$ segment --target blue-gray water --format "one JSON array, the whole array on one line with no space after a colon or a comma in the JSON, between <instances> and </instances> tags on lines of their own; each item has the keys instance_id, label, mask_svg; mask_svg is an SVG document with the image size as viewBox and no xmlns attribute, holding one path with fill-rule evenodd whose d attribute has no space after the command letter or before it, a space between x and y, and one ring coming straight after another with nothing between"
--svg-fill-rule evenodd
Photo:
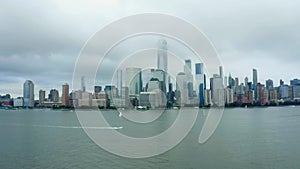
<instances>
[{"instance_id":1,"label":"blue-gray water","mask_svg":"<svg viewBox=\"0 0 300 169\"><path fill-rule=\"evenodd\" d=\"M225 109L223 117L214 135L204 144L199 144L198 139L202 126L207 114L207 110L200 110L196 123L189 134L178 146L163 154L149 158L141 159L132 159L120 157L105 151L93 143L81 128L77 128L74 126L80 126L75 113L68 111L38 110L0 110L0 168L119 168L180 168L196 168L211 169L220 168L231 169L235 168L239 169L258 168L300 168L300 131L300 107L271 107L267 108L243 108ZM120 132L128 135L144 137L154 135L161 132L170 126L178 114L175 112L166 113L156 121L148 125L140 125L135 123L131 123L119 117L117 112L113 111L108 111L103 113L113 126L123 126ZM64 126L71 126L76 128L62 127Z\"/></svg>"}]
</instances>

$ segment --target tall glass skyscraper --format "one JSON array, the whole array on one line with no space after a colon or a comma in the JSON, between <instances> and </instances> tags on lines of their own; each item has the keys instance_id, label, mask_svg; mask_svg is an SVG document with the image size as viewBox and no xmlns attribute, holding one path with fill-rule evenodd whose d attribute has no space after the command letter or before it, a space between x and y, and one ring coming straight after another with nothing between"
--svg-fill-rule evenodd
<instances>
[{"instance_id":1,"label":"tall glass skyscraper","mask_svg":"<svg viewBox=\"0 0 300 169\"><path fill-rule=\"evenodd\" d=\"M257 90L256 87L258 82L257 78L258 80L257 70L255 69L253 69L253 88L254 92L255 100L257 100Z\"/></svg>"},{"instance_id":2,"label":"tall glass skyscraper","mask_svg":"<svg viewBox=\"0 0 300 169\"><path fill-rule=\"evenodd\" d=\"M129 87L129 95L139 95L142 90L142 69L140 68L129 67L127 68L126 69L126 86Z\"/></svg>"},{"instance_id":3,"label":"tall glass skyscraper","mask_svg":"<svg viewBox=\"0 0 300 169\"><path fill-rule=\"evenodd\" d=\"M195 72L196 88L196 92L199 97L199 106L204 106L205 102L204 104L204 95L206 88L206 79L203 69L204 71L204 67L203 63L196 63L195 66Z\"/></svg>"},{"instance_id":4,"label":"tall glass skyscraper","mask_svg":"<svg viewBox=\"0 0 300 169\"><path fill-rule=\"evenodd\" d=\"M118 97L120 97L121 99L122 95L122 70L120 69L118 70L117 71L117 83Z\"/></svg>"},{"instance_id":5,"label":"tall glass skyscraper","mask_svg":"<svg viewBox=\"0 0 300 169\"><path fill-rule=\"evenodd\" d=\"M266 88L269 90L273 89L273 81L271 79L267 79L269 80L266 80Z\"/></svg>"},{"instance_id":6,"label":"tall glass skyscraper","mask_svg":"<svg viewBox=\"0 0 300 169\"><path fill-rule=\"evenodd\" d=\"M191 74L191 60L190 59L186 59L185 62L184 73L189 74Z\"/></svg>"},{"instance_id":7,"label":"tall glass skyscraper","mask_svg":"<svg viewBox=\"0 0 300 169\"><path fill-rule=\"evenodd\" d=\"M210 78L210 88L212 92L212 100L214 105L219 106L224 106L225 102L224 91L224 87L222 78L217 74L214 74L212 78Z\"/></svg>"},{"instance_id":8,"label":"tall glass skyscraper","mask_svg":"<svg viewBox=\"0 0 300 169\"><path fill-rule=\"evenodd\" d=\"M168 62L167 45L167 41L163 39L161 41L160 39L158 43L158 47L157 64L157 68L164 71L165 72L165 76L163 81L164 81L165 84L169 84L169 77L167 73L168 73Z\"/></svg>"},{"instance_id":9,"label":"tall glass skyscraper","mask_svg":"<svg viewBox=\"0 0 300 169\"><path fill-rule=\"evenodd\" d=\"M191 65L191 61L190 59L186 59L185 61L184 72L187 78L186 81L187 79L188 95L189 99L193 99L193 76L191 70L192 70Z\"/></svg>"},{"instance_id":10,"label":"tall glass skyscraper","mask_svg":"<svg viewBox=\"0 0 300 169\"><path fill-rule=\"evenodd\" d=\"M85 81L85 77L83 75L81 78L81 88L82 92L85 92L86 90Z\"/></svg>"},{"instance_id":11,"label":"tall glass skyscraper","mask_svg":"<svg viewBox=\"0 0 300 169\"><path fill-rule=\"evenodd\" d=\"M34 85L32 81L30 80L26 80L23 86L23 93L24 103L24 107L33 107L34 105Z\"/></svg>"},{"instance_id":12,"label":"tall glass skyscraper","mask_svg":"<svg viewBox=\"0 0 300 169\"><path fill-rule=\"evenodd\" d=\"M163 39L164 40L160 40L158 44L158 53L157 68L162 70L166 72L167 72L168 63L167 50L167 41Z\"/></svg>"}]
</instances>

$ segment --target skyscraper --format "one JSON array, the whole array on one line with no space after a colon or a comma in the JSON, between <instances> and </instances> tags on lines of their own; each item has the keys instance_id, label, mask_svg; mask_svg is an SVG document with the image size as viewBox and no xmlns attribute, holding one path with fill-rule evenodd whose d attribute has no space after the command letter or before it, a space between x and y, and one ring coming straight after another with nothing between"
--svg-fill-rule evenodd
<instances>
[{"instance_id":1,"label":"skyscraper","mask_svg":"<svg viewBox=\"0 0 300 169\"><path fill-rule=\"evenodd\" d=\"M269 90L273 89L273 81L271 79L267 79L269 80L266 80L266 86L267 90Z\"/></svg>"},{"instance_id":2,"label":"skyscraper","mask_svg":"<svg viewBox=\"0 0 300 169\"><path fill-rule=\"evenodd\" d=\"M223 67L221 66L219 66L219 75L223 80Z\"/></svg>"},{"instance_id":3,"label":"skyscraper","mask_svg":"<svg viewBox=\"0 0 300 169\"><path fill-rule=\"evenodd\" d=\"M126 69L126 77L125 82L127 87L129 87L129 95L138 95L142 90L142 70L141 68L129 67L127 68Z\"/></svg>"},{"instance_id":4,"label":"skyscraper","mask_svg":"<svg viewBox=\"0 0 300 169\"><path fill-rule=\"evenodd\" d=\"M23 93L24 103L24 107L33 107L34 105L34 83L30 80L26 80L23 86Z\"/></svg>"},{"instance_id":5,"label":"skyscraper","mask_svg":"<svg viewBox=\"0 0 300 169\"><path fill-rule=\"evenodd\" d=\"M86 90L85 81L85 77L83 75L81 78L81 89L84 93Z\"/></svg>"},{"instance_id":6,"label":"skyscraper","mask_svg":"<svg viewBox=\"0 0 300 169\"><path fill-rule=\"evenodd\" d=\"M247 85L249 81L247 76L246 78L245 76L244 83L246 85Z\"/></svg>"},{"instance_id":7,"label":"skyscraper","mask_svg":"<svg viewBox=\"0 0 300 169\"><path fill-rule=\"evenodd\" d=\"M258 77L257 70L255 69L253 69L253 85L256 86L258 82Z\"/></svg>"},{"instance_id":8,"label":"skyscraper","mask_svg":"<svg viewBox=\"0 0 300 169\"><path fill-rule=\"evenodd\" d=\"M43 90L39 90L39 105L42 105L44 103L45 99L45 91Z\"/></svg>"},{"instance_id":9,"label":"skyscraper","mask_svg":"<svg viewBox=\"0 0 300 169\"><path fill-rule=\"evenodd\" d=\"M256 97L254 97L256 101L258 97L257 98L258 94L257 96L257 91L256 87L258 82L258 78L257 71L256 69L253 69L253 85L254 95Z\"/></svg>"},{"instance_id":10,"label":"skyscraper","mask_svg":"<svg viewBox=\"0 0 300 169\"><path fill-rule=\"evenodd\" d=\"M187 73L191 74L191 60L190 59L186 59L185 61L184 72L185 74L189 74Z\"/></svg>"},{"instance_id":11,"label":"skyscraper","mask_svg":"<svg viewBox=\"0 0 300 169\"><path fill-rule=\"evenodd\" d=\"M163 39L161 40L159 40L158 44L157 67L159 69L163 70L165 72L165 76L163 81L164 81L165 84L169 84L169 77L167 73L168 73L168 62L167 45L167 41Z\"/></svg>"},{"instance_id":12,"label":"skyscraper","mask_svg":"<svg viewBox=\"0 0 300 169\"><path fill-rule=\"evenodd\" d=\"M192 99L193 97L193 76L191 70L192 70L191 67L191 61L190 59L186 59L185 61L184 72L186 76L187 83L188 95L189 99Z\"/></svg>"},{"instance_id":13,"label":"skyscraper","mask_svg":"<svg viewBox=\"0 0 300 169\"><path fill-rule=\"evenodd\" d=\"M203 63L196 63L195 66L195 77L196 83L195 81L196 85L196 93L199 99L199 106L203 106L205 103L205 96L204 98L206 87L206 79L203 69L204 71L204 67Z\"/></svg>"},{"instance_id":14,"label":"skyscraper","mask_svg":"<svg viewBox=\"0 0 300 169\"><path fill-rule=\"evenodd\" d=\"M51 89L49 94L48 97L52 102L58 102L59 100L59 93L57 89Z\"/></svg>"},{"instance_id":15,"label":"skyscraper","mask_svg":"<svg viewBox=\"0 0 300 169\"><path fill-rule=\"evenodd\" d=\"M238 87L239 85L239 80L237 76L235 79L235 87Z\"/></svg>"},{"instance_id":16,"label":"skyscraper","mask_svg":"<svg viewBox=\"0 0 300 169\"><path fill-rule=\"evenodd\" d=\"M188 89L187 77L185 73L181 72L177 74L176 79L176 93L177 103L179 104L183 104L183 105L188 103L188 91L187 87Z\"/></svg>"},{"instance_id":17,"label":"skyscraper","mask_svg":"<svg viewBox=\"0 0 300 169\"><path fill-rule=\"evenodd\" d=\"M166 72L169 70L167 70L168 64L167 49L167 41L163 39L158 42L158 53L157 68L162 70Z\"/></svg>"},{"instance_id":18,"label":"skyscraper","mask_svg":"<svg viewBox=\"0 0 300 169\"><path fill-rule=\"evenodd\" d=\"M120 69L118 70L117 71L117 83L118 97L120 97L121 99L122 95L122 70Z\"/></svg>"},{"instance_id":19,"label":"skyscraper","mask_svg":"<svg viewBox=\"0 0 300 169\"><path fill-rule=\"evenodd\" d=\"M225 103L224 88L223 84L222 79L219 75L215 74L211 79L210 77L210 88L212 92L212 101L214 105L219 106L224 106Z\"/></svg>"},{"instance_id":20,"label":"skyscraper","mask_svg":"<svg viewBox=\"0 0 300 169\"><path fill-rule=\"evenodd\" d=\"M62 105L67 106L69 106L69 85L66 83L62 85Z\"/></svg>"}]
</instances>

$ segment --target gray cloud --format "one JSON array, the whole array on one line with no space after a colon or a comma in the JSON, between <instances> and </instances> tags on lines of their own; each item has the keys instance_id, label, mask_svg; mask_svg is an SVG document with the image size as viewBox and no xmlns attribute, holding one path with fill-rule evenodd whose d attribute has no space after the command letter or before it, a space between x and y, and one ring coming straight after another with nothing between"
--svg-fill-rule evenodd
<instances>
[{"instance_id":1,"label":"gray cloud","mask_svg":"<svg viewBox=\"0 0 300 169\"><path fill-rule=\"evenodd\" d=\"M226 73L230 72L241 79L247 76L251 79L251 70L254 66L259 69L259 80L263 82L270 77L276 82L281 78L288 82L291 78L300 77L298 69L300 64L299 55L300 36L298 32L300 28L300 13L298 9L300 2L291 0L285 1L258 1L240 1L236 0L216 1L201 1L189 0L185 2L179 1L135 1L131 0L125 1L116 0L106 1L102 0L66 1L11 0L0 2L0 94L12 91L14 95L19 95L22 91L21 87L25 79L32 79L37 85L36 91L40 89L61 88L61 84L65 82L71 82L75 62L81 48L85 43L95 32L111 22L121 17L144 12L160 12L178 16L192 23L205 33L215 46L218 51ZM122 49L114 54L122 56ZM108 63L114 60L107 60ZM137 46L132 46L133 50ZM8 91L10 85L12 89Z\"/></svg>"}]
</instances>

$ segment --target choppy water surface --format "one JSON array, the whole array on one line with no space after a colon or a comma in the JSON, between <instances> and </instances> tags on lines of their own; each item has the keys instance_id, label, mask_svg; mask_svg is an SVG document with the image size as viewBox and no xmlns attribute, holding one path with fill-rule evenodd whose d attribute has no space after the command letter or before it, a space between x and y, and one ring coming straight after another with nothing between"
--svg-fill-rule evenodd
<instances>
[{"instance_id":1,"label":"choppy water surface","mask_svg":"<svg viewBox=\"0 0 300 169\"><path fill-rule=\"evenodd\" d=\"M199 144L198 139L202 126L207 115L208 110L200 110L195 125L187 136L178 146L163 154L149 158L141 159L132 159L120 157L105 151L93 143L85 133L80 125L74 112L68 111L38 110L0 110L0 168L120 168L199 168L207 169L212 168L226 168L230 169L251 168L300 168L300 107L271 107L267 108L250 108L246 109L242 108L226 109L220 124L212 137L204 144ZM135 137L146 137L155 135L167 129L174 121L178 114L175 110L166 112L159 118L153 122L148 124L140 124L131 122L122 117L115 111L106 111L103 113L112 126L112 128L95 128L95 130L116 130L124 134Z\"/></svg>"}]
</instances>

